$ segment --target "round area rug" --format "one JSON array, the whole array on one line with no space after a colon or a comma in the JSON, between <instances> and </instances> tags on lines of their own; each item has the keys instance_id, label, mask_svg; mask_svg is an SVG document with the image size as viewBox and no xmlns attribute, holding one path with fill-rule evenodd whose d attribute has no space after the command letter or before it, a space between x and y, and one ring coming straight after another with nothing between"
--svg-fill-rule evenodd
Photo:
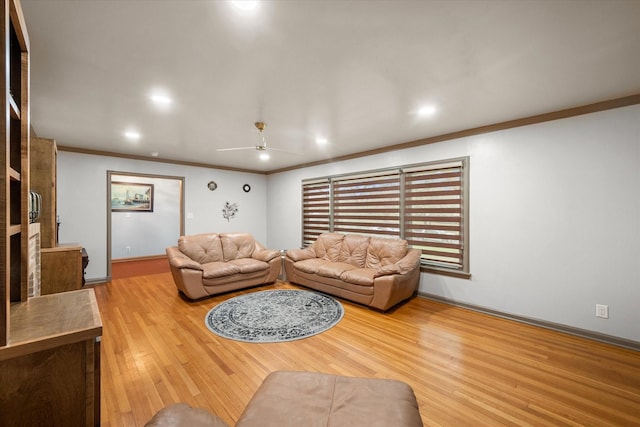
<instances>
[{"instance_id":1,"label":"round area rug","mask_svg":"<svg viewBox=\"0 0 640 427\"><path fill-rule=\"evenodd\" d=\"M205 319L206 326L214 333L223 337L239 341L248 342L266 343L290 341L304 338L318 334L329 329L340 321L344 313L343 308L339 302L332 297L317 293L303 290L272 290L251 293L238 296L221 303L209 311Z\"/></svg>"}]
</instances>

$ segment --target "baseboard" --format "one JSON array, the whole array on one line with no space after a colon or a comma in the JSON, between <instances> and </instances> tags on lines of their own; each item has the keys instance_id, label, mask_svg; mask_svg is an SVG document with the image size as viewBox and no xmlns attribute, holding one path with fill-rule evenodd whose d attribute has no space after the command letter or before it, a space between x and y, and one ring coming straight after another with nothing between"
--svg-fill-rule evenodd
<instances>
[{"instance_id":1,"label":"baseboard","mask_svg":"<svg viewBox=\"0 0 640 427\"><path fill-rule=\"evenodd\" d=\"M165 255L158 255L144 256L136 257L124 258L112 259L112 263L128 262L133 261L142 261L160 259L164 258L165 260L167 257L166 253Z\"/></svg>"},{"instance_id":2,"label":"baseboard","mask_svg":"<svg viewBox=\"0 0 640 427\"><path fill-rule=\"evenodd\" d=\"M86 279L85 283L85 287L88 286L102 284L107 283L111 281L111 277L107 277L103 278L98 278Z\"/></svg>"},{"instance_id":3,"label":"baseboard","mask_svg":"<svg viewBox=\"0 0 640 427\"><path fill-rule=\"evenodd\" d=\"M640 342L635 341L595 332L569 326L527 317L502 312L484 307L471 304L463 303L447 298L423 292L418 292L419 296L424 298L475 311L514 321L560 332L629 349L636 351L640 351Z\"/></svg>"}]
</instances>

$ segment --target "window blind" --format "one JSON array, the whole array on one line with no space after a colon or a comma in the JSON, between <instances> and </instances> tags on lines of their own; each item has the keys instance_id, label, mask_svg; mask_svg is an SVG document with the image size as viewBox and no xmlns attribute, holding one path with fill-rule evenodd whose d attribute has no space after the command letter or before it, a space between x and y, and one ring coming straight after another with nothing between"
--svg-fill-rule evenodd
<instances>
[{"instance_id":1,"label":"window blind","mask_svg":"<svg viewBox=\"0 0 640 427\"><path fill-rule=\"evenodd\" d=\"M346 177L333 180L333 231L343 233L352 233L374 235L387 235L400 236L400 180L399 171L391 171L383 174L359 177Z\"/></svg>"},{"instance_id":2,"label":"window blind","mask_svg":"<svg viewBox=\"0 0 640 427\"><path fill-rule=\"evenodd\" d=\"M325 181L304 183L302 188L303 212L303 231L302 242L303 248L314 242L320 234L330 231L330 214L331 210L330 199L330 184L329 180L323 180Z\"/></svg>"},{"instance_id":3,"label":"window blind","mask_svg":"<svg viewBox=\"0 0 640 427\"><path fill-rule=\"evenodd\" d=\"M404 213L404 237L412 247L420 249L422 253L422 260L429 263L446 267L459 269L463 268L464 243L463 234L464 225L463 210L463 162L458 163L444 167L430 167L405 172Z\"/></svg>"}]
</instances>

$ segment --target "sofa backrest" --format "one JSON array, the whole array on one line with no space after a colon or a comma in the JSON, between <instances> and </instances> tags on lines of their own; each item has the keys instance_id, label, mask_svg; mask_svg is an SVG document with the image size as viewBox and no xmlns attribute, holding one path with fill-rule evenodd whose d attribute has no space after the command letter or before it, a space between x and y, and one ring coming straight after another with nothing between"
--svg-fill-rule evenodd
<instances>
[{"instance_id":1,"label":"sofa backrest","mask_svg":"<svg viewBox=\"0 0 640 427\"><path fill-rule=\"evenodd\" d=\"M360 268L372 268L377 269L395 263L401 259L407 254L408 248L408 242L402 239L394 238L371 237L363 235L335 233L322 233L312 245L316 258L319 258L335 262L343 262L351 264Z\"/></svg>"},{"instance_id":2,"label":"sofa backrest","mask_svg":"<svg viewBox=\"0 0 640 427\"><path fill-rule=\"evenodd\" d=\"M179 250L193 260L201 264L218 261L220 262L224 260L222 245L218 234L214 233L204 233L206 234L201 234L185 236L181 236L178 241L178 246Z\"/></svg>"},{"instance_id":3,"label":"sofa backrest","mask_svg":"<svg viewBox=\"0 0 640 427\"><path fill-rule=\"evenodd\" d=\"M229 261L244 258L251 258L256 247L256 242L252 235L248 233L220 233L220 240L222 244L222 249L224 257L224 261Z\"/></svg>"},{"instance_id":4,"label":"sofa backrest","mask_svg":"<svg viewBox=\"0 0 640 427\"><path fill-rule=\"evenodd\" d=\"M351 264L360 268L365 268L370 237L361 235L350 234L344 236L339 252L338 261Z\"/></svg>"},{"instance_id":5,"label":"sofa backrest","mask_svg":"<svg viewBox=\"0 0 640 427\"><path fill-rule=\"evenodd\" d=\"M370 237L365 264L365 268L372 268L377 269L387 265L394 264L406 255L408 250L408 243L406 240L390 238Z\"/></svg>"},{"instance_id":6,"label":"sofa backrest","mask_svg":"<svg viewBox=\"0 0 640 427\"><path fill-rule=\"evenodd\" d=\"M316 257L334 262L338 260L342 242L345 236L344 234L336 233L322 233L312 245L312 247L315 253Z\"/></svg>"}]
</instances>

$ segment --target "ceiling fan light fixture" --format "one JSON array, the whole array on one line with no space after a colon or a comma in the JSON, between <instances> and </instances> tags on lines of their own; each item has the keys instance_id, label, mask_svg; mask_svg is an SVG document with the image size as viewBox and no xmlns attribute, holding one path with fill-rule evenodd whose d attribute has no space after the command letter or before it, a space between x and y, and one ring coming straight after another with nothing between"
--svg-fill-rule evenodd
<instances>
[{"instance_id":1,"label":"ceiling fan light fixture","mask_svg":"<svg viewBox=\"0 0 640 427\"><path fill-rule=\"evenodd\" d=\"M256 150L263 151L267 149L267 143L265 138L263 132L266 127L266 123L262 122L255 122L254 124L257 129L258 129L259 133L259 138L258 143L256 146Z\"/></svg>"}]
</instances>

